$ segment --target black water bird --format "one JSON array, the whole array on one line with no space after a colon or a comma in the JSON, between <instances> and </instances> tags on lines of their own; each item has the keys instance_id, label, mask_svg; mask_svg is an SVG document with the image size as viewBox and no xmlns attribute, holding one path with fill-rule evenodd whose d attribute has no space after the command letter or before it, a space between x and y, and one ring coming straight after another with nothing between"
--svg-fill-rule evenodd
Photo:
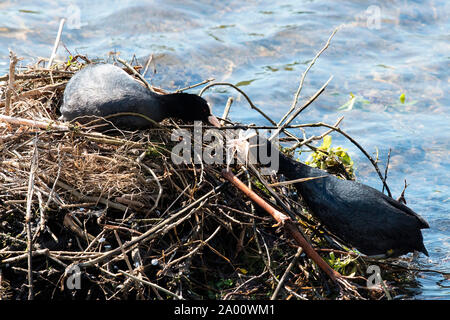
<instances>
[{"instance_id":1,"label":"black water bird","mask_svg":"<svg viewBox=\"0 0 450 320\"><path fill-rule=\"evenodd\" d=\"M429 228L428 222L405 205L366 185L350 180L343 180L322 170L314 168L294 160L279 152L279 171L290 180L302 178L316 178L293 184L312 213L334 234L364 254L370 256L377 255L395 257L416 251L429 255L423 243L421 229Z\"/></svg>"},{"instance_id":2,"label":"black water bird","mask_svg":"<svg viewBox=\"0 0 450 320\"><path fill-rule=\"evenodd\" d=\"M189 121L200 120L216 126L220 126L216 117L212 115L211 109L206 101L198 95L185 93L159 94L153 92L140 84L119 67L109 64L91 64L76 73L69 81L64 92L63 103L60 109L62 115L61 119L68 121L76 119L81 122L90 120L94 117L107 117L116 127L130 129L141 129L151 127L152 123L141 116L109 116L119 113L134 113L143 115L157 122L171 117Z\"/></svg>"}]
</instances>

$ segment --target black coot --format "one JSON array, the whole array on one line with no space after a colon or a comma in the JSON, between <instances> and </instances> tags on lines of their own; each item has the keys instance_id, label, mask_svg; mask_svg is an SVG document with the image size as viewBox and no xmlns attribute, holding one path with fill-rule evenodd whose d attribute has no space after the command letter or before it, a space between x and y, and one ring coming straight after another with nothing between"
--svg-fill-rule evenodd
<instances>
[{"instance_id":1,"label":"black coot","mask_svg":"<svg viewBox=\"0 0 450 320\"><path fill-rule=\"evenodd\" d=\"M216 126L220 126L217 118L212 115L210 107L204 99L194 94L178 93L164 95L156 94L141 85L119 67L109 64L91 64L78 72L71 78L66 87L64 93L63 103L60 109L63 120L69 121L75 119L81 122L91 120L93 116L104 117L118 113L131 112L141 114L157 122L170 117L189 121L198 120L204 121ZM151 127L152 123L140 116L119 116L107 118L118 128L139 129Z\"/></svg>"},{"instance_id":2,"label":"black coot","mask_svg":"<svg viewBox=\"0 0 450 320\"><path fill-rule=\"evenodd\" d=\"M295 187L313 214L334 234L366 255L382 255L395 257L418 250L428 256L428 253L423 243L421 229L429 227L428 223L420 216L403 204L389 197L373 188L355 181L342 180L322 170L305 165L290 158L279 152L279 173L283 174L290 180L309 177L319 177L308 181L296 183ZM272 145L272 152L277 152Z\"/></svg>"}]
</instances>

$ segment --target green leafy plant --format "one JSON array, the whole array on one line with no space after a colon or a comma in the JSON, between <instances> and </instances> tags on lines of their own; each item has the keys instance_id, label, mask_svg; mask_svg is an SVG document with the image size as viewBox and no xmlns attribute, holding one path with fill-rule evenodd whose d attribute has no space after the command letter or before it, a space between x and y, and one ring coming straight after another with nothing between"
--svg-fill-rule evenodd
<instances>
[{"instance_id":1,"label":"green leafy plant","mask_svg":"<svg viewBox=\"0 0 450 320\"><path fill-rule=\"evenodd\" d=\"M222 290L231 287L233 284L233 280L231 279L220 279L216 284L216 286L217 288Z\"/></svg>"},{"instance_id":2,"label":"green leafy plant","mask_svg":"<svg viewBox=\"0 0 450 320\"><path fill-rule=\"evenodd\" d=\"M263 192L267 194L267 195L271 195L270 194L269 190L265 187L265 185L260 182L259 179L255 179L257 178L253 179L252 180L254 185Z\"/></svg>"},{"instance_id":3,"label":"green leafy plant","mask_svg":"<svg viewBox=\"0 0 450 320\"><path fill-rule=\"evenodd\" d=\"M156 146L150 145L147 147L146 154L147 156L154 157L158 157L160 156L160 152Z\"/></svg>"},{"instance_id":4,"label":"green leafy plant","mask_svg":"<svg viewBox=\"0 0 450 320\"><path fill-rule=\"evenodd\" d=\"M399 96L399 100L397 101L395 101L391 104L386 105L384 109L385 111L389 110L394 109L397 111L403 110L405 106L406 107L410 107L413 106L419 102L416 100L406 99L406 95L407 94L403 93Z\"/></svg>"},{"instance_id":5,"label":"green leafy plant","mask_svg":"<svg viewBox=\"0 0 450 320\"><path fill-rule=\"evenodd\" d=\"M353 108L357 109L357 108L361 109L362 108L364 104L370 104L370 101L365 99L361 96L354 95L354 94L350 92L350 99L345 103L338 108L338 110L349 111L353 109Z\"/></svg>"},{"instance_id":6,"label":"green leafy plant","mask_svg":"<svg viewBox=\"0 0 450 320\"><path fill-rule=\"evenodd\" d=\"M347 152L347 150L339 146L337 147L332 147L332 138L329 134L323 138L322 145L318 147L316 151L312 153L305 163L313 167L316 167L325 170L333 172L340 172L339 167L343 166L349 178L352 179L354 178L354 163L350 156Z\"/></svg>"},{"instance_id":7,"label":"green leafy plant","mask_svg":"<svg viewBox=\"0 0 450 320\"><path fill-rule=\"evenodd\" d=\"M74 56L70 55L66 64L67 67L71 65L72 63L73 57Z\"/></svg>"},{"instance_id":8,"label":"green leafy plant","mask_svg":"<svg viewBox=\"0 0 450 320\"><path fill-rule=\"evenodd\" d=\"M81 64L77 61L76 57L74 61L74 57L71 55L69 55L69 57L66 63L66 67L75 66L75 67L79 67Z\"/></svg>"},{"instance_id":9,"label":"green leafy plant","mask_svg":"<svg viewBox=\"0 0 450 320\"><path fill-rule=\"evenodd\" d=\"M349 276L353 276L355 275L357 271L357 267L356 263L353 263L357 260L356 259L349 256L345 257L345 259L341 260L341 258L335 256L334 252L330 252L328 257L324 258L332 268L343 275Z\"/></svg>"}]
</instances>

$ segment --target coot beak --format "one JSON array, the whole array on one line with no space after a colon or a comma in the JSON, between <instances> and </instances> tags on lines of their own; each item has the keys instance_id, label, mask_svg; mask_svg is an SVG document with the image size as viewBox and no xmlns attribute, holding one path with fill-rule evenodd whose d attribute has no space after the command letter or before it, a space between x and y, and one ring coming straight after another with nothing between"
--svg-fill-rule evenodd
<instances>
[{"instance_id":1,"label":"coot beak","mask_svg":"<svg viewBox=\"0 0 450 320\"><path fill-rule=\"evenodd\" d=\"M209 115L211 116L208 116L208 122L212 125L216 127L221 127L221 125L217 118L213 115Z\"/></svg>"}]
</instances>

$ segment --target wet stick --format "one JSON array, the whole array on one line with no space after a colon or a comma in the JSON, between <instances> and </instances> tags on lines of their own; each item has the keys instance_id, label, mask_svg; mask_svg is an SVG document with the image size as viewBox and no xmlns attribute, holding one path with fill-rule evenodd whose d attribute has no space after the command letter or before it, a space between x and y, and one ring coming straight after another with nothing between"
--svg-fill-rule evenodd
<instances>
[{"instance_id":1,"label":"wet stick","mask_svg":"<svg viewBox=\"0 0 450 320\"><path fill-rule=\"evenodd\" d=\"M300 247L298 247L297 252L292 260L286 269L277 286L275 290L270 299L271 300L275 300L289 273L292 268L297 261L303 251L304 250Z\"/></svg>"},{"instance_id":2,"label":"wet stick","mask_svg":"<svg viewBox=\"0 0 450 320\"><path fill-rule=\"evenodd\" d=\"M300 94L303 87L304 81L306 76L308 72L322 53L327 49L332 39L336 33L339 29L339 27L337 27L330 36L325 45L316 55L313 59L309 64L307 68L303 73L297 90L294 96L294 98L290 109L289 110L282 118L278 123L279 127L283 122L295 109L297 105Z\"/></svg>"},{"instance_id":3,"label":"wet stick","mask_svg":"<svg viewBox=\"0 0 450 320\"><path fill-rule=\"evenodd\" d=\"M206 86L200 91L199 96L203 96L201 95L208 89L214 86L218 86L220 85L225 86L229 86L233 88L241 94L243 95L250 105L250 107L258 112L267 120L273 125L277 124L260 109L256 106L254 104L252 101L245 92L236 86L230 83L224 82L216 82L210 84Z\"/></svg>"},{"instance_id":4,"label":"wet stick","mask_svg":"<svg viewBox=\"0 0 450 320\"><path fill-rule=\"evenodd\" d=\"M214 81L214 78L210 78L195 84L179 89L178 89L175 91L176 93L185 91L208 83Z\"/></svg>"},{"instance_id":5,"label":"wet stick","mask_svg":"<svg viewBox=\"0 0 450 320\"><path fill-rule=\"evenodd\" d=\"M391 148L390 148L387 156L387 160L385 170L384 177L384 181L386 181L387 180L389 165L391 153ZM383 184L382 192L384 192L385 186L385 184ZM402 195L404 195L404 191L403 190Z\"/></svg>"},{"instance_id":6,"label":"wet stick","mask_svg":"<svg viewBox=\"0 0 450 320\"><path fill-rule=\"evenodd\" d=\"M269 141L272 141L280 132L284 130L284 128L290 124L298 115L301 112L305 109L320 96L321 93L325 90L329 83L333 78L333 76L331 76L323 86L306 102L303 106L298 109L287 119L285 123L278 128L272 135L269 139Z\"/></svg>"},{"instance_id":7,"label":"wet stick","mask_svg":"<svg viewBox=\"0 0 450 320\"><path fill-rule=\"evenodd\" d=\"M153 60L153 54L150 54L149 58L148 58L142 74L142 75L145 79L146 74L148 71L150 65Z\"/></svg>"},{"instance_id":8,"label":"wet stick","mask_svg":"<svg viewBox=\"0 0 450 320\"><path fill-rule=\"evenodd\" d=\"M293 151L299 147L308 143L314 140L320 140L334 131L334 129L330 129L328 130L319 136L311 136L310 138L306 139L287 149L289 153L290 152ZM336 122L333 126L334 127L338 127L339 125L342 121L344 117L342 115ZM304 126L315 126L323 124L320 121L319 123L310 125L301 125Z\"/></svg>"}]
</instances>

